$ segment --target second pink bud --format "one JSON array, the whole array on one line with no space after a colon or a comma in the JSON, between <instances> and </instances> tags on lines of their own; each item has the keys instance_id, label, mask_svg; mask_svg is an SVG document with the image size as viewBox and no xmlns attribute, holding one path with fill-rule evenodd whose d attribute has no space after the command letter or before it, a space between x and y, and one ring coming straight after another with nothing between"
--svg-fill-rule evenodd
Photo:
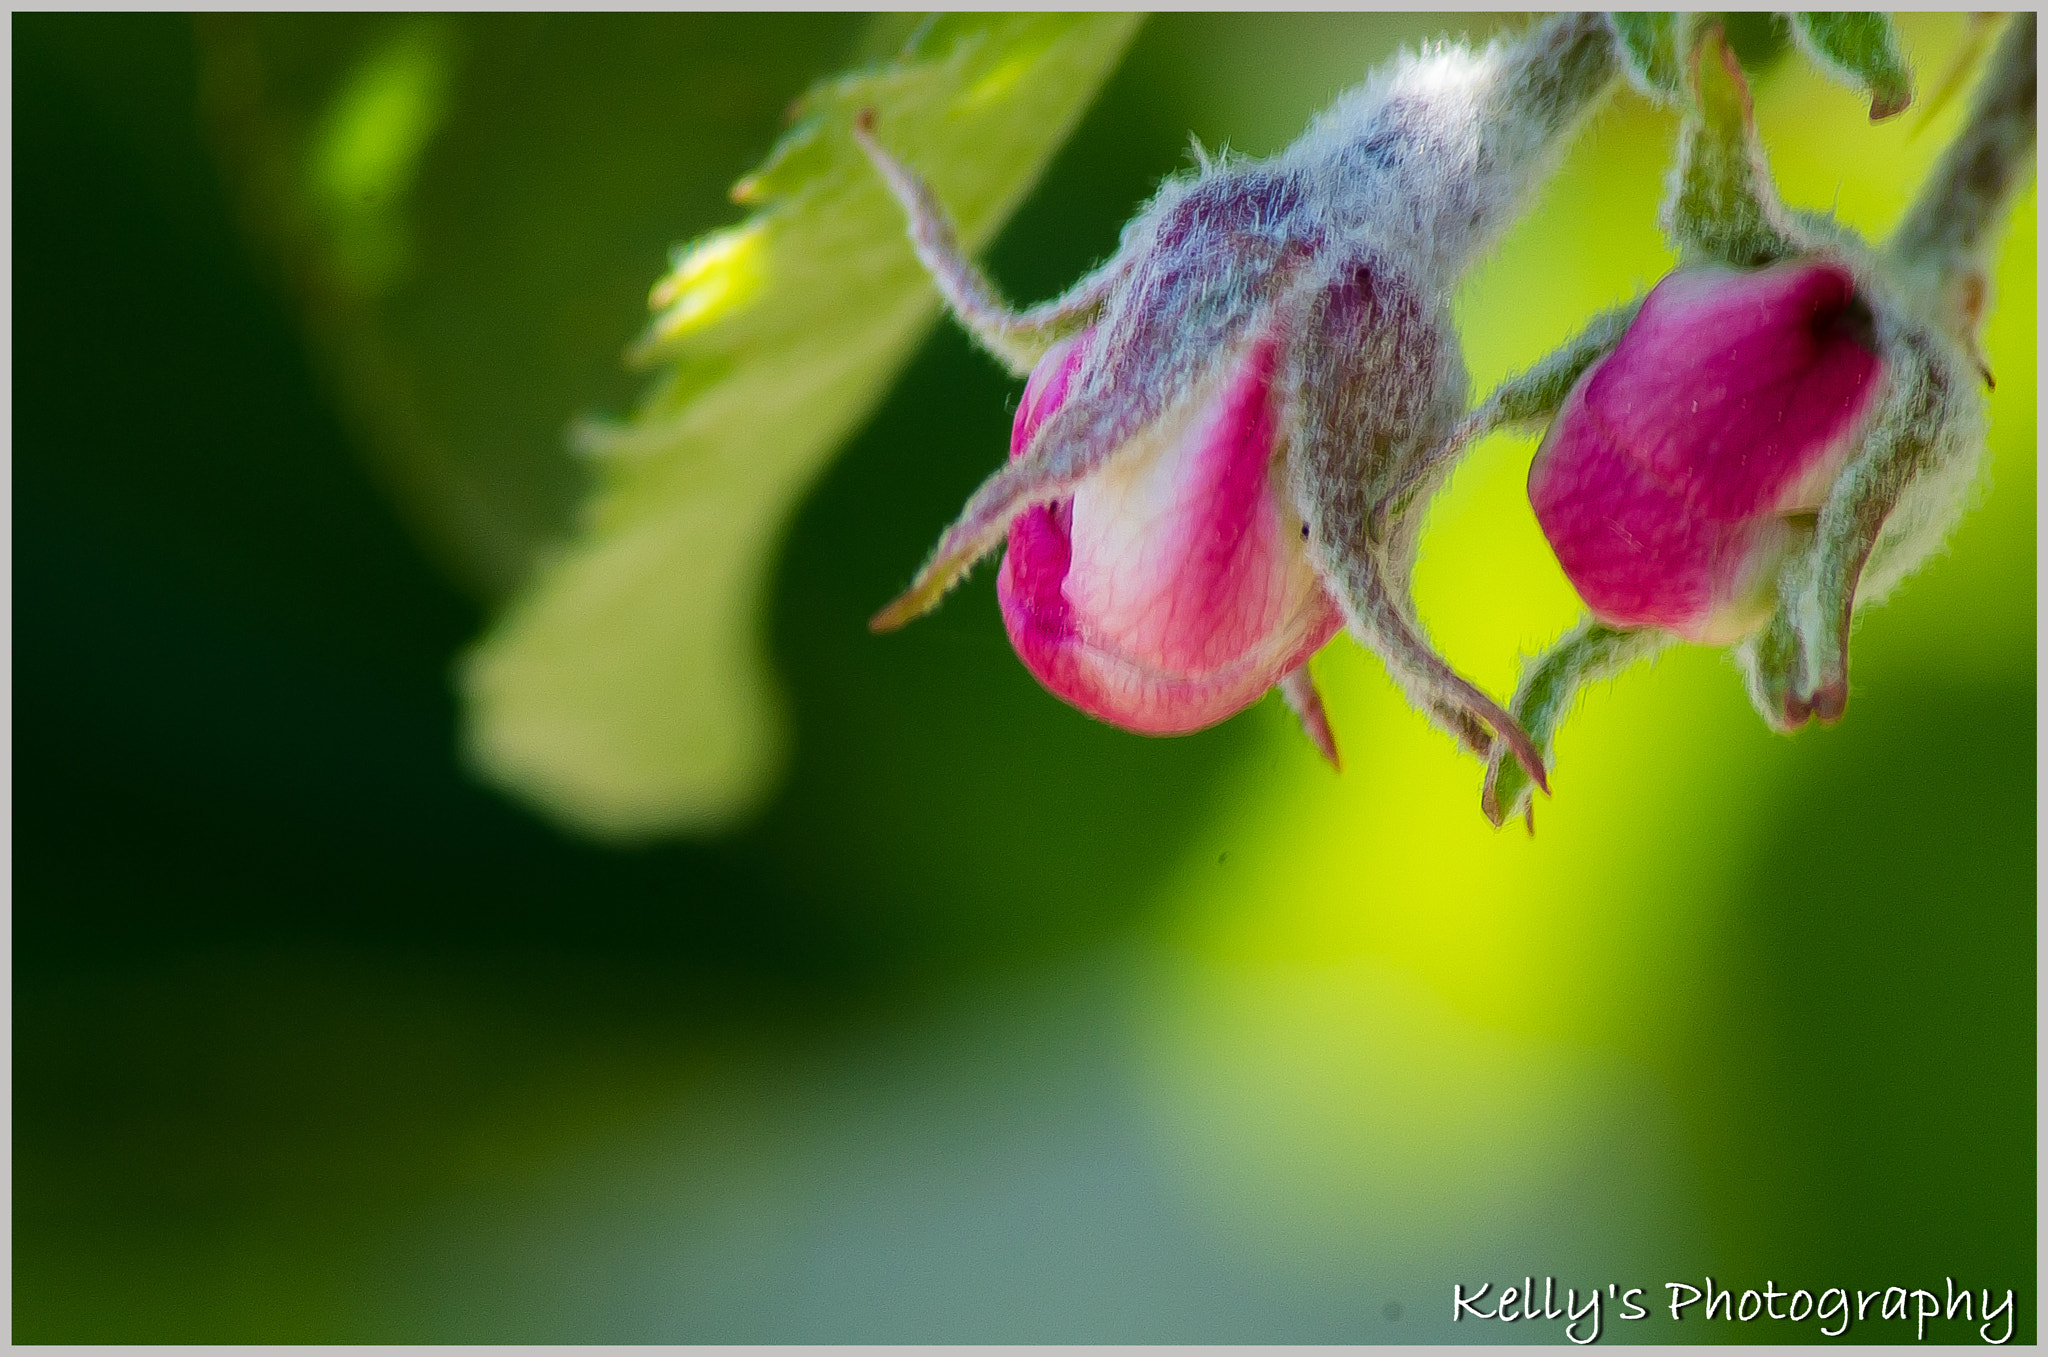
<instances>
[{"instance_id":1,"label":"second pink bud","mask_svg":"<svg viewBox=\"0 0 2048 1357\"><path fill-rule=\"evenodd\" d=\"M1824 501L1883 385L1883 371L1871 333L1872 319L1848 272L1834 263L1802 261L1751 271L1688 269L1669 275L1651 292L1617 348L1581 378L1552 424L1531 466L1528 489L1539 523L1572 583L1595 616L1612 627L1657 627L1699 644L1727 644L1752 632L1769 616L1778 565Z\"/></svg>"}]
</instances>

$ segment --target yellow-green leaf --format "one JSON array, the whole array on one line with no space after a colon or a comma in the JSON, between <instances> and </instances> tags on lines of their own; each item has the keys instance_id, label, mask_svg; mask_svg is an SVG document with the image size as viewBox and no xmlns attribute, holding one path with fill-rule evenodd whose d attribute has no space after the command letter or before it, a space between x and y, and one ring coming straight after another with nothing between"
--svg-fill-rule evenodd
<instances>
[{"instance_id":1,"label":"yellow-green leaf","mask_svg":"<svg viewBox=\"0 0 2048 1357\"><path fill-rule=\"evenodd\" d=\"M745 817L773 788L788 741L764 641L763 593L780 534L797 498L876 403L937 313L936 296L912 255L898 207L848 136L854 115L872 106L891 146L927 178L956 216L967 248L982 248L1029 190L1118 60L1138 24L1133 16L967 15L934 20L916 31L896 59L816 85L797 105L793 126L761 168L734 189L755 214L682 250L651 296L654 319L633 355L662 373L630 421L581 428L579 444L601 463L600 482L571 541L529 583L463 664L468 746L477 767L569 826L612 839L717 831Z\"/></svg>"}]
</instances>

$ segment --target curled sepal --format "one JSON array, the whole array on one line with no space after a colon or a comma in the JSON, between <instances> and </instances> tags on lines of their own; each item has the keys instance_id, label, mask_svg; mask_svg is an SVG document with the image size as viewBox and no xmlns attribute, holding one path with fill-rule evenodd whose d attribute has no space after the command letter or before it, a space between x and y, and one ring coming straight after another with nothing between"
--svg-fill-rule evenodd
<instances>
[{"instance_id":1,"label":"curled sepal","mask_svg":"<svg viewBox=\"0 0 2048 1357\"><path fill-rule=\"evenodd\" d=\"M1553 760L1553 736L1585 683L1615 675L1669 643L1673 638L1659 630L1613 628L1588 617L1526 668L1511 705L1511 714L1537 745L1546 763ZM1505 743L1497 741L1491 750L1482 795L1482 811L1497 828L1516 816L1524 818L1533 834L1532 786L1524 769Z\"/></svg>"},{"instance_id":2,"label":"curled sepal","mask_svg":"<svg viewBox=\"0 0 2048 1357\"><path fill-rule=\"evenodd\" d=\"M1542 787L1542 761L1503 708L1452 669L1427 641L1411 597L1423 502L1449 469L1448 441L1464 410L1468 383L1448 303L1455 280L1511 219L1617 73L1610 30L1597 14L1566 14L1537 25L1523 39L1476 55L1458 48L1400 61L1337 104L1293 147L1267 162L1204 159L1198 174L1170 181L1125 230L1115 259L1054 304L1014 313L964 253L940 203L863 118L854 137L904 206L917 252L958 317L999 358L1031 374L1013 431L1012 460L979 489L906 591L870 624L886 631L929 609L977 560L1008 540L996 592L1017 654L1050 692L1090 715L1142 734L1176 734L1215 725L1278 685L1317 746L1334 762L1335 744L1303 665L1342 625L1377 653L1412 702L1479 756L1502 739Z\"/></svg>"},{"instance_id":3,"label":"curled sepal","mask_svg":"<svg viewBox=\"0 0 2048 1357\"><path fill-rule=\"evenodd\" d=\"M1480 757L1500 738L1522 760L1535 784L1548 788L1539 754L1505 710L1451 667L1430 643L1415 614L1411 584L1422 518L1419 507L1448 468L1448 460L1430 460L1456 421L1466 379L1463 364L1437 299L1383 263L1367 256L1333 270L1331 280L1310 298L1290 352L1283 388L1290 413L1289 479L1309 558L1357 639L1378 655L1411 704ZM1377 512L1390 489L1404 485L1415 487L1398 513ZM1408 472L1420 463L1433 468L1419 483Z\"/></svg>"},{"instance_id":4,"label":"curled sepal","mask_svg":"<svg viewBox=\"0 0 2048 1357\"><path fill-rule=\"evenodd\" d=\"M1881 121L1904 111L1912 101L1912 73L1900 49L1894 26L1889 16L1880 12L1795 12L1792 17L1793 34L1799 46L1819 66L1837 81L1870 94L1870 121Z\"/></svg>"},{"instance_id":5,"label":"curled sepal","mask_svg":"<svg viewBox=\"0 0 2048 1357\"><path fill-rule=\"evenodd\" d=\"M1766 624L1738 649L1752 702L1772 728L1792 731L1814 717L1826 723L1841 717L1848 699L1849 631L1855 610L1880 600L1938 546L1975 483L1985 444L1984 371L1973 347L1983 305L1983 255L2035 155L2036 25L2032 14L2011 21L1977 93L1971 119L1933 171L1886 250L1889 278L1923 291L1922 306L1877 305L1878 338L1887 370L1885 394L1861 443L1831 483L1801 550L1789 556L1777 574L1774 608Z\"/></svg>"},{"instance_id":6,"label":"curled sepal","mask_svg":"<svg viewBox=\"0 0 2048 1357\"><path fill-rule=\"evenodd\" d=\"M1685 100L1685 58L1694 23L1693 14L1676 12L1610 12L1607 17L1613 30L1622 66L1632 86L1649 98L1665 104L1682 104Z\"/></svg>"},{"instance_id":7,"label":"curled sepal","mask_svg":"<svg viewBox=\"0 0 2048 1357\"><path fill-rule=\"evenodd\" d=\"M1885 396L1858 450L1838 474L1801 548L1789 556L1779 572L1774 609L1766 625L1737 648L1752 703L1769 726L1789 733L1814 718L1827 725L1841 718L1848 702L1850 626L1857 606L1874 602L1934 548L1952 520L1955 504L1974 475L1983 440L1981 401L1973 389L1972 374L1924 334L1908 332L1894 346Z\"/></svg>"},{"instance_id":8,"label":"curled sepal","mask_svg":"<svg viewBox=\"0 0 2048 1357\"><path fill-rule=\"evenodd\" d=\"M1801 245L1786 209L1776 193L1754 125L1751 96L1740 66L1718 25L1712 25L1696 48L1691 63L1693 103L1680 134L1679 174L1663 211L1665 229L1692 263L1711 262L1742 268L1760 267L1800 252Z\"/></svg>"}]
</instances>

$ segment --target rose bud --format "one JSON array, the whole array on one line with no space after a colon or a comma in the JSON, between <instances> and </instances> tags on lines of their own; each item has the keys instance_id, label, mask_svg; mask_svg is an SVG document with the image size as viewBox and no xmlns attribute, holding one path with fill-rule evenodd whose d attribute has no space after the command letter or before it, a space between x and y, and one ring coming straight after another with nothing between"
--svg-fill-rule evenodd
<instances>
[{"instance_id":1,"label":"rose bud","mask_svg":"<svg viewBox=\"0 0 2048 1357\"><path fill-rule=\"evenodd\" d=\"M1021 660L1049 691L1090 715L1132 731L1161 735L1203 729L1241 710L1298 671L1344 621L1306 557L1301 520L1284 499L1272 386L1276 346L1255 343L1209 389L1061 500L1031 506L1012 521L996 587L1006 628ZM1076 368L1087 361L1091 331L1056 345L1035 369L1016 417L1010 456L1022 458L1035 431L1064 403ZM1335 763L1334 744L1316 706L1302 715L1319 747ZM1306 706L1313 689L1289 697Z\"/></svg>"},{"instance_id":2,"label":"rose bud","mask_svg":"<svg viewBox=\"0 0 2048 1357\"><path fill-rule=\"evenodd\" d=\"M1657 627L1696 644L1730 644L1762 626L1773 609L1778 568L1810 528L1880 393L1883 366L1873 349L1871 314L1846 270L1829 262L1792 262L1752 272L1705 268L1674 272L1652 290L1616 348L1575 384L1536 453L1527 482L1536 517L1566 574L1595 618L1614 628Z\"/></svg>"},{"instance_id":3,"label":"rose bud","mask_svg":"<svg viewBox=\"0 0 2048 1357\"><path fill-rule=\"evenodd\" d=\"M1007 462L975 493L904 594L872 621L888 631L929 610L976 561L1008 540L999 588L1006 626L1025 664L1054 693L1095 716L1143 733L1189 732L1228 717L1277 683L1326 755L1333 750L1304 662L1342 624L1380 656L1411 702L1477 754L1502 740L1542 786L1541 757L1513 719L1434 651L1416 619L1410 588L1423 508L1452 465L1444 447L1465 406L1468 382L1448 303L1462 274L1518 214L1618 71L1611 32L1599 15L1559 15L1481 53L1455 47L1397 60L1336 102L1294 145L1268 161L1224 160L1167 183L1125 231L1115 256L1058 300L1015 313L960 250L949 219L928 186L880 147L870 117L856 124L855 136L907 211L912 242L952 312L985 348L1031 380Z\"/></svg>"}]
</instances>

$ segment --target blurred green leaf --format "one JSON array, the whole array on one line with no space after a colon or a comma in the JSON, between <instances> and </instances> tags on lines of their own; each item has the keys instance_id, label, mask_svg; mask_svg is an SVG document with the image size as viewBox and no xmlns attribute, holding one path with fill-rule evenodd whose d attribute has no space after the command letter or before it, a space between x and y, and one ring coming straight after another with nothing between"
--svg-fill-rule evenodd
<instances>
[{"instance_id":1,"label":"blurred green leaf","mask_svg":"<svg viewBox=\"0 0 2048 1357\"><path fill-rule=\"evenodd\" d=\"M402 26L351 70L314 133L307 162L310 195L331 232L336 264L352 291L374 294L404 272L406 240L397 212L417 177L421 156L444 117L452 62L448 27L426 18Z\"/></svg>"},{"instance_id":2,"label":"blurred green leaf","mask_svg":"<svg viewBox=\"0 0 2048 1357\"><path fill-rule=\"evenodd\" d=\"M634 390L615 358L669 242L727 215L726 186L774 140L789 101L820 73L842 65L866 22L858 16L672 14L419 16L368 14L212 14L196 20L205 119L244 221L300 310L312 349L384 487L441 569L479 599L503 596L525 577L541 547L569 530L591 470L564 450L564 428L577 410L621 406Z\"/></svg>"},{"instance_id":3,"label":"blurred green leaf","mask_svg":"<svg viewBox=\"0 0 2048 1357\"><path fill-rule=\"evenodd\" d=\"M712 830L732 824L759 804L779 772L787 736L764 649L762 595L779 536L798 496L879 399L937 313L936 296L911 252L900 210L847 135L855 113L872 106L889 144L927 177L955 214L968 249L983 248L1032 186L1118 60L1138 24L1132 16L964 16L941 18L919 27L896 60L814 86L766 163L733 190L756 214L679 252L650 299L656 316L633 357L663 371L629 422L585 425L578 442L602 464L601 482L573 542L532 581L463 666L470 752L484 772L580 830L611 838Z\"/></svg>"}]
</instances>

